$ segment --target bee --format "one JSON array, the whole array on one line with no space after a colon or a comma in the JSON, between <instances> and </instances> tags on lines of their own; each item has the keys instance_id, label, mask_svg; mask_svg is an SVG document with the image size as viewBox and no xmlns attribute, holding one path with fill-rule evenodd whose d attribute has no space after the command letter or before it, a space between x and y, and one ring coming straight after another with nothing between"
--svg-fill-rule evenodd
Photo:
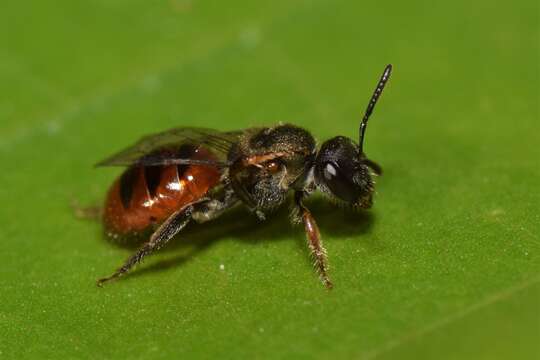
<instances>
[{"instance_id":1,"label":"bee","mask_svg":"<svg viewBox=\"0 0 540 360\"><path fill-rule=\"evenodd\" d=\"M374 183L372 176L382 174L381 167L365 155L363 146L368 120L391 74L392 66L387 65L372 95L359 128L359 143L343 136L337 136L326 141L318 148L315 139L306 129L290 124L281 124L271 127L253 128L237 131L219 131L205 128L183 127L144 137L132 146L100 162L96 166L126 166L125 170L108 190L103 210L103 220L106 233L113 237L130 236L151 229L155 229L148 240L111 275L98 280L98 286L125 274L143 259L164 246L190 222L203 223L216 218L233 207L242 205L261 219L287 201L292 192L292 218L294 223L302 223L306 232L308 246L321 281L326 288L333 288L328 272L327 256L316 221L304 203L305 199L317 189L332 199L357 208L367 209L372 206Z\"/></svg>"}]
</instances>

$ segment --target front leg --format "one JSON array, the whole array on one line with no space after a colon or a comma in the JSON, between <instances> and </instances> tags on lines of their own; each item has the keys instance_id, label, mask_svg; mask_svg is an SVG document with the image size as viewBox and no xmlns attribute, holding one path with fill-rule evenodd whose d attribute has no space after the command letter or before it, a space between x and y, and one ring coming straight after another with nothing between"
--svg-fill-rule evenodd
<instances>
[{"instance_id":1,"label":"front leg","mask_svg":"<svg viewBox=\"0 0 540 360\"><path fill-rule=\"evenodd\" d=\"M315 262L314 265L324 286L329 289L333 288L333 285L328 275L327 253L322 243L319 230L315 220L309 210L305 206L302 201L304 193L300 191L295 193L295 205L305 229L310 250Z\"/></svg>"}]
</instances>

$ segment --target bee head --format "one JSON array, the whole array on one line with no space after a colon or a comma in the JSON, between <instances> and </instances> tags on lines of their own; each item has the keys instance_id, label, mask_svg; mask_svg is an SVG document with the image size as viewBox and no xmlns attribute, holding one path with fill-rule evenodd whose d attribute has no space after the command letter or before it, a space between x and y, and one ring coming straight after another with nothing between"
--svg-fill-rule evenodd
<instances>
[{"instance_id":1,"label":"bee head","mask_svg":"<svg viewBox=\"0 0 540 360\"><path fill-rule=\"evenodd\" d=\"M371 206L371 197L374 190L374 185L369 167L359 152L359 146L350 139L342 136L338 136L323 143L316 159L314 175L318 187L325 193L351 205L367 208Z\"/></svg>"},{"instance_id":2,"label":"bee head","mask_svg":"<svg viewBox=\"0 0 540 360\"><path fill-rule=\"evenodd\" d=\"M387 65L371 98L360 126L358 144L346 137L340 136L335 137L323 143L316 158L314 170L315 181L318 187L325 193L351 205L366 208L371 206L374 187L371 173L380 174L382 169L375 163L367 158L363 151L363 146L367 122L382 91L390 75L392 69L392 65Z\"/></svg>"}]
</instances>

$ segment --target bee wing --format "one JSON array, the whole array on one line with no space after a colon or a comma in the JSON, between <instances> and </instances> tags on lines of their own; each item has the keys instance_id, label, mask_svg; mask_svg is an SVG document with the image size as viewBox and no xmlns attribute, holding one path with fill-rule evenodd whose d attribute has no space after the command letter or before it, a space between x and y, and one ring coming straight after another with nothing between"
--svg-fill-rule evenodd
<instances>
[{"instance_id":1,"label":"bee wing","mask_svg":"<svg viewBox=\"0 0 540 360\"><path fill-rule=\"evenodd\" d=\"M230 149L238 140L243 131L235 131L223 132L211 129L191 127L181 127L172 129L159 133L146 136L133 145L96 164L96 166L129 166L134 165L151 166L181 164L210 165L221 167L228 165L227 156ZM216 157L212 159L193 159L178 151L184 145L201 146L210 151Z\"/></svg>"}]
</instances>

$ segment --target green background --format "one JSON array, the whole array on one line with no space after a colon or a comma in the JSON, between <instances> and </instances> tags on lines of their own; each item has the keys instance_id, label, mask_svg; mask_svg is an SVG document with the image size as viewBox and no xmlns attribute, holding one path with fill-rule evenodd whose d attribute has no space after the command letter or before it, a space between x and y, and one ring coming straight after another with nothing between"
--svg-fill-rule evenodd
<instances>
[{"instance_id":1,"label":"green background","mask_svg":"<svg viewBox=\"0 0 540 360\"><path fill-rule=\"evenodd\" d=\"M537 0L509 2L477 1L428 2L285 1L77 1L3 1L0 12L0 292L0 358L246 358L351 358L524 359L540 356L540 131L539 120L540 8ZM319 223L329 257L335 290L328 292L321 286L311 267L302 229L289 227L285 208L263 224L241 209L212 224L193 227L127 277L100 290L94 281L115 269L132 250L105 241L99 224L75 219L69 203L99 204L119 168L95 169L91 165L146 134L177 126L203 126L229 130L288 121L310 129L319 140L339 134L356 137L359 118L386 62L394 63L394 74L367 129L366 153L383 165L386 174L378 179L375 206L370 212L353 213L334 207L319 196L307 202Z\"/></svg>"}]
</instances>

